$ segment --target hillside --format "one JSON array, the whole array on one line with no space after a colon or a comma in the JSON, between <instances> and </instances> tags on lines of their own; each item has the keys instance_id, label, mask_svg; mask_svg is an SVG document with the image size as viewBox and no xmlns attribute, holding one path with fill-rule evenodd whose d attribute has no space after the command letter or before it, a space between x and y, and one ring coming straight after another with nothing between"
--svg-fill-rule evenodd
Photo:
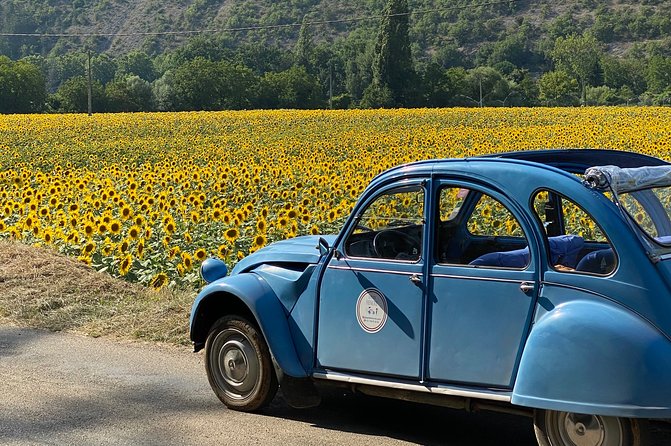
<instances>
[{"instance_id":1,"label":"hillside","mask_svg":"<svg viewBox=\"0 0 671 446\"><path fill-rule=\"evenodd\" d=\"M181 46L188 37L183 35L178 36L128 35L133 33L236 28L300 23L307 13L309 21L330 21L380 15L383 9L384 0L347 1L303 0L288 2L276 2L269 0L181 0L174 2L162 2L158 0L77 0L70 2L62 0L0 0L0 33L102 33L111 35L90 40L97 52L105 52L115 56L139 49L153 55ZM621 54L634 44L661 40L671 31L671 3L660 0L574 0L562 2L511 1L503 3L484 0L414 0L409 2L411 12L411 35L418 58L442 52L448 58L453 50L467 54L512 36L521 36L542 46L544 40L590 28L614 53ZM1 37L0 53L16 58L31 54L61 54L84 45L80 38L62 37L39 38ZM243 42L270 43L285 47L293 47L299 31L298 26L267 29L219 33L231 47ZM362 38L369 36L379 22L375 19L314 25L312 30L315 40L327 42L354 32ZM209 38L218 33L205 33Z\"/></svg>"}]
</instances>

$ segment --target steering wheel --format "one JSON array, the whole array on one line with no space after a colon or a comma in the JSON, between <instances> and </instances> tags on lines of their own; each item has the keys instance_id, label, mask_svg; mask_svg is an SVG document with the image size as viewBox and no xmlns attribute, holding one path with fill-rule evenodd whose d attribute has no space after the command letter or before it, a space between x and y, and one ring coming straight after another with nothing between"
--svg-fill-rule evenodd
<instances>
[{"instance_id":1,"label":"steering wheel","mask_svg":"<svg viewBox=\"0 0 671 446\"><path fill-rule=\"evenodd\" d=\"M376 234L373 240L373 248L377 256L381 258L391 259L395 259L401 254L408 256L408 259L416 259L419 255L419 244L416 238L404 232L394 229L387 229Z\"/></svg>"}]
</instances>

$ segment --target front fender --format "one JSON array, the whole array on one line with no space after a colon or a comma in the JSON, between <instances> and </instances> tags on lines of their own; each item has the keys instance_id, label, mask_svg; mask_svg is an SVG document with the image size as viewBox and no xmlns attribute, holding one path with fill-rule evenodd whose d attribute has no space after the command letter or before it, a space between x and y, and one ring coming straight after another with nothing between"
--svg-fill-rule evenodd
<instances>
[{"instance_id":1,"label":"front fender","mask_svg":"<svg viewBox=\"0 0 671 446\"><path fill-rule=\"evenodd\" d=\"M307 373L299 361L290 332L284 308L272 290L262 278L252 273L243 273L218 280L207 286L199 293L192 307L190 319L190 333L191 339L197 347L203 345L212 324L218 319L241 304L252 314L261 330L275 361L285 374L295 378L306 377ZM225 305L221 299L231 299L230 305Z\"/></svg>"},{"instance_id":2,"label":"front fender","mask_svg":"<svg viewBox=\"0 0 671 446\"><path fill-rule=\"evenodd\" d=\"M523 406L572 412L624 417L671 418L671 342L653 326L638 316L608 301L599 302L577 300L559 305L540 319L531 331L522 356L517 379L513 390L512 403Z\"/></svg>"}]
</instances>

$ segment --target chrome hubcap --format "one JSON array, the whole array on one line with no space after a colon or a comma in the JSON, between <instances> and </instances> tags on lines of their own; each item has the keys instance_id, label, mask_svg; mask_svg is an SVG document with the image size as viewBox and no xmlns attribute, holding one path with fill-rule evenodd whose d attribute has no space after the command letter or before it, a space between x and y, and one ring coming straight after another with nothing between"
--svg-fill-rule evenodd
<instances>
[{"instance_id":1,"label":"chrome hubcap","mask_svg":"<svg viewBox=\"0 0 671 446\"><path fill-rule=\"evenodd\" d=\"M597 417L572 414L568 414L564 420L564 428L570 441L577 446L594 446L601 445L604 435L604 430Z\"/></svg>"},{"instance_id":2,"label":"chrome hubcap","mask_svg":"<svg viewBox=\"0 0 671 446\"><path fill-rule=\"evenodd\" d=\"M216 355L213 362L216 381L229 397L236 399L244 399L251 393L259 381L260 365L255 351L247 337L241 332L235 329L225 329L215 337L213 350Z\"/></svg>"},{"instance_id":3,"label":"chrome hubcap","mask_svg":"<svg viewBox=\"0 0 671 446\"><path fill-rule=\"evenodd\" d=\"M615 417L607 417L550 411L546 413L546 422L548 429L548 433L552 444L571 446L622 446L624 441L624 434L619 420Z\"/></svg>"}]
</instances>

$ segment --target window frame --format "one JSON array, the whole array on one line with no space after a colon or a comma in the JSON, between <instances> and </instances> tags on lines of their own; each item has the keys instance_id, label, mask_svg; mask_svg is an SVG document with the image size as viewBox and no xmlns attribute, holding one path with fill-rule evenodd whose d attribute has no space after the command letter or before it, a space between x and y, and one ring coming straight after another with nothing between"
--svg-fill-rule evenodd
<instances>
[{"instance_id":1,"label":"window frame","mask_svg":"<svg viewBox=\"0 0 671 446\"><path fill-rule=\"evenodd\" d=\"M575 200L556 190L548 187L540 187L531 192L530 196L529 207L537 223L541 229L541 233L547 256L546 259L549 270L556 272L598 277L603 278L610 277L616 273L619 268L620 262L619 255L611 239L596 218ZM561 200L567 200L582 211L594 222L605 238L605 242L593 240L585 240L585 243L602 244L607 244L614 254L614 262L612 270L605 274L598 273L587 271L581 271L574 269L558 269L552 264L550 256L550 250L548 238L550 237L545 229L544 223L536 211L535 202L537 196L542 192L547 192L555 197L553 201L560 203L556 210L557 214L560 219L559 226L563 233L558 235L567 235L566 225L566 221L564 217L564 204ZM594 250L588 253L594 252L598 250ZM578 259L577 263L581 262Z\"/></svg>"},{"instance_id":2,"label":"window frame","mask_svg":"<svg viewBox=\"0 0 671 446\"><path fill-rule=\"evenodd\" d=\"M436 193L434 201L435 203L433 237L433 261L437 266L507 271L527 271L533 266L535 257L530 245L529 228L525 229L525 225L521 222L522 212L516 213L512 208L513 201L503 194L472 184L457 182L441 181L435 189ZM462 226L468 238L520 238L525 242L524 246L529 249L529 259L526 265L522 267L513 267L478 265L472 265L467 263L442 262L439 255L439 239L438 230L440 224L455 222L455 226ZM468 228L468 224L483 196L487 196L497 202L514 218L522 233L522 237L472 234ZM455 218L443 221L440 217L441 191L451 188L459 188L468 189L469 193L462 204ZM503 251L489 251L493 252L505 252Z\"/></svg>"},{"instance_id":3,"label":"window frame","mask_svg":"<svg viewBox=\"0 0 671 446\"><path fill-rule=\"evenodd\" d=\"M376 191L367 199L362 203L356 215L354 215L348 228L344 235L340 244L340 251L344 258L353 260L362 261L381 262L397 264L419 264L423 262L425 258L425 242L427 235L427 218L429 191L427 187L428 182L424 179L417 181L413 181L406 184L398 183L391 184L387 187L381 188ZM410 192L415 191L423 193L422 237L420 243L420 251L417 260L411 260L393 259L378 257L364 257L351 255L348 251L348 241L353 234L365 213L375 201L384 195L389 195L405 191Z\"/></svg>"}]
</instances>

